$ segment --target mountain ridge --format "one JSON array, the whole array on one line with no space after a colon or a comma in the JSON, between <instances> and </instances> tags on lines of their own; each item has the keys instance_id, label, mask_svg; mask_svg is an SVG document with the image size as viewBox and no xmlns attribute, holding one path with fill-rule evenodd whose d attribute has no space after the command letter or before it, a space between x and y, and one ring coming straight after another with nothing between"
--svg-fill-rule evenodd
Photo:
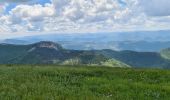
<instances>
[{"instance_id":1,"label":"mountain ridge","mask_svg":"<svg viewBox=\"0 0 170 100\"><path fill-rule=\"evenodd\" d=\"M139 52L127 50L123 51L116 51L108 49L98 50L71 50L63 48L60 44L54 42L48 41L43 41L32 44L26 45L3 44L0 44L0 64L63 64L72 65L76 64L85 65L93 65L110 66L115 65L119 66L121 65L127 67L131 66L137 68L169 68L170 62L169 60L161 56L161 53L155 52Z\"/></svg>"},{"instance_id":2,"label":"mountain ridge","mask_svg":"<svg viewBox=\"0 0 170 100\"><path fill-rule=\"evenodd\" d=\"M76 64L84 65L88 65L92 66L96 65L105 66L112 66L112 67L116 66L129 67L128 65L113 59L112 60L100 54L98 54L92 51L88 51L70 50L64 49L60 44L49 41L43 41L32 44L26 45L16 45L12 44L0 45L0 54L3 53L3 55L0 55L0 64L51 64L70 65L78 65ZM12 51L12 52L9 51L13 50ZM113 66L111 65L115 65Z\"/></svg>"}]
</instances>

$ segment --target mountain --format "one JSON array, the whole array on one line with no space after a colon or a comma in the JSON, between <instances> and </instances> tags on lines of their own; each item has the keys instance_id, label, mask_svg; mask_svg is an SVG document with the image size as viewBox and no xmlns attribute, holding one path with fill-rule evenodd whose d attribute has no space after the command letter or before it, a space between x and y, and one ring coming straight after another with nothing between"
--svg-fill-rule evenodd
<instances>
[{"instance_id":1,"label":"mountain","mask_svg":"<svg viewBox=\"0 0 170 100\"><path fill-rule=\"evenodd\" d=\"M162 49L170 47L170 39L169 41L170 35L170 30L162 30L160 31L146 31L126 32L122 32L102 33L72 33L68 34L64 33L52 34L45 35L31 36L27 36L18 38L8 39L5 40L1 43L16 44L26 44L35 43L41 41L51 41L56 42L60 44L65 48L67 49L80 50L96 50L109 49L122 51L123 50L128 50L142 52L158 52Z\"/></svg>"},{"instance_id":2,"label":"mountain","mask_svg":"<svg viewBox=\"0 0 170 100\"><path fill-rule=\"evenodd\" d=\"M170 61L162 57L160 53L154 52L141 52L129 51L125 50L127 51L121 51L105 50L101 50L103 51L99 51L99 53L104 55L105 56L109 58L113 58L129 65L137 68L157 68L166 67L166 68L170 65Z\"/></svg>"},{"instance_id":3,"label":"mountain","mask_svg":"<svg viewBox=\"0 0 170 100\"><path fill-rule=\"evenodd\" d=\"M1 41L1 43L12 44L16 44L20 45L25 44L29 44L30 42L24 40L14 39L6 39L3 41Z\"/></svg>"},{"instance_id":4,"label":"mountain","mask_svg":"<svg viewBox=\"0 0 170 100\"><path fill-rule=\"evenodd\" d=\"M108 58L101 54L96 53L95 51L71 50L64 49L60 44L48 41L43 41L36 43L27 45L23 45L5 44L0 44L0 64L50 64L69 65L94 65L103 66L122 67L130 67L130 66L114 59L112 59Z\"/></svg>"},{"instance_id":5,"label":"mountain","mask_svg":"<svg viewBox=\"0 0 170 100\"><path fill-rule=\"evenodd\" d=\"M114 66L121 67L126 67L145 68L169 68L170 62L170 60L162 56L162 52L158 53L159 52L139 52L126 50L124 51L116 51L108 49L100 50L71 50L63 48L60 44L54 42L46 41L41 41L43 42L38 42L33 44L25 45L4 44L0 44L0 64L48 64L69 65L92 65L109 66L116 67Z\"/></svg>"},{"instance_id":6,"label":"mountain","mask_svg":"<svg viewBox=\"0 0 170 100\"><path fill-rule=\"evenodd\" d=\"M170 48L167 48L160 51L161 56L165 58L165 59L169 59L170 61Z\"/></svg>"},{"instance_id":7,"label":"mountain","mask_svg":"<svg viewBox=\"0 0 170 100\"><path fill-rule=\"evenodd\" d=\"M147 41L116 41L111 44L117 45L117 48L120 50L128 50L142 52L158 52L162 49L170 47L170 41L151 41L153 42L149 41L151 42Z\"/></svg>"},{"instance_id":8,"label":"mountain","mask_svg":"<svg viewBox=\"0 0 170 100\"><path fill-rule=\"evenodd\" d=\"M99 43L100 42L118 41L146 41L150 42L157 41L169 41L170 35L170 30L160 30L156 31L138 31L120 32L113 32L95 33L53 33L44 35L28 36L18 38L14 38L17 39L22 40L31 41L35 42L44 40L53 41L74 41L76 39L78 41L96 41L100 39Z\"/></svg>"}]
</instances>

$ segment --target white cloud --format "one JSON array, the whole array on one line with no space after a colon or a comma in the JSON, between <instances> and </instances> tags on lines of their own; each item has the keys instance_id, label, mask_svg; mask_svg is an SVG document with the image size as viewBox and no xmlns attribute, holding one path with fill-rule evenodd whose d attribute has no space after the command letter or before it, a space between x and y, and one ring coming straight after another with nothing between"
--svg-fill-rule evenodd
<instances>
[{"instance_id":1,"label":"white cloud","mask_svg":"<svg viewBox=\"0 0 170 100\"><path fill-rule=\"evenodd\" d=\"M47 4L44 6L38 4L36 5L19 5L17 6L9 12L9 15L5 15L0 17L1 28L2 27L6 26L6 31L14 32L23 31L39 31L41 30L43 26L42 25L43 22L46 17L51 17L55 15L55 11L53 6L51 4ZM8 26L8 30L7 28Z\"/></svg>"},{"instance_id":2,"label":"white cloud","mask_svg":"<svg viewBox=\"0 0 170 100\"><path fill-rule=\"evenodd\" d=\"M11 10L10 15L11 16L13 20L20 20L25 21L23 20L36 21L34 22L38 21L42 21L44 19L42 18L49 17L50 17L54 15L55 13L53 6L49 4L47 4L43 7L44 6L37 4L39 5L32 5L34 6L26 5L20 5Z\"/></svg>"},{"instance_id":3,"label":"white cloud","mask_svg":"<svg viewBox=\"0 0 170 100\"><path fill-rule=\"evenodd\" d=\"M129 8L124 7L122 8L118 1L108 0L102 0L104 1L97 0L91 1L93 0L63 0L65 1L57 0L52 0L52 4L47 4L44 6L38 4L32 5L19 5L10 11L9 15L8 15L1 17L1 22L5 23L7 26L11 27L11 31L17 31L27 29L24 31L57 31L68 30L70 31L81 30L82 26L88 26L84 28L89 28L93 25L93 27L97 27L92 29L98 29L103 27L101 26L108 26L103 24L108 24L108 20L113 23L118 20L121 20L126 18L130 12ZM97 25L97 24L101 24L102 25Z\"/></svg>"},{"instance_id":4,"label":"white cloud","mask_svg":"<svg viewBox=\"0 0 170 100\"><path fill-rule=\"evenodd\" d=\"M157 2L161 0L149 0L151 1L145 0L51 0L51 2L44 5L36 4L30 5L17 3L19 4L8 13L10 14L1 14L0 19L0 31L3 32L46 32L91 32L112 31L133 30L154 28L157 29L169 26L170 23L165 21L170 20L170 17L157 17L160 16L168 16L170 13L169 8L168 10L170 1L166 0L162 0L161 3ZM25 2L30 0L24 0Z\"/></svg>"}]
</instances>

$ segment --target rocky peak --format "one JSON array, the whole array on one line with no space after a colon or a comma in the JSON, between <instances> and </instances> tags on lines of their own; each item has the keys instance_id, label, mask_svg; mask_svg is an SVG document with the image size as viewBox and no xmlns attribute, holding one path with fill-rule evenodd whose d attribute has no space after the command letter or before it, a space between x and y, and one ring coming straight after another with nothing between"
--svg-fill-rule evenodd
<instances>
[{"instance_id":1,"label":"rocky peak","mask_svg":"<svg viewBox=\"0 0 170 100\"><path fill-rule=\"evenodd\" d=\"M33 49L40 48L45 48L58 50L62 50L63 49L61 45L57 43L49 41L43 41L33 44L31 50L30 48L31 52Z\"/></svg>"}]
</instances>

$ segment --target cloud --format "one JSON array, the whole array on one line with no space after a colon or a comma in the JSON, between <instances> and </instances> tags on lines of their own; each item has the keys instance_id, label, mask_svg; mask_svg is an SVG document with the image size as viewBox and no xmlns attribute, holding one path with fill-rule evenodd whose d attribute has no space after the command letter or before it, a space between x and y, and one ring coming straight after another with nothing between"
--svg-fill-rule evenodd
<instances>
[{"instance_id":1,"label":"cloud","mask_svg":"<svg viewBox=\"0 0 170 100\"><path fill-rule=\"evenodd\" d=\"M148 0L150 1L146 0L139 0L139 7L140 5L142 9L147 15L152 16L169 16L170 14L170 0Z\"/></svg>"},{"instance_id":2,"label":"cloud","mask_svg":"<svg viewBox=\"0 0 170 100\"><path fill-rule=\"evenodd\" d=\"M42 24L45 18L54 16L55 12L55 11L52 5L50 4L45 4L45 6L44 6L37 4L35 5L19 5L12 9L9 13L9 15L4 15L0 17L1 30L6 28L5 32L6 31L14 32L23 31L40 31L42 28Z\"/></svg>"},{"instance_id":3,"label":"cloud","mask_svg":"<svg viewBox=\"0 0 170 100\"><path fill-rule=\"evenodd\" d=\"M146 29L153 28L157 29L169 26L169 22L165 22L170 19L169 17L161 17L164 16L169 16L168 6L169 2L166 0L162 0L159 7L159 0L149 0L151 1L143 0L51 0L51 2L42 5L40 4L28 3L34 0L8 0L8 2L17 2L17 5L7 14L2 13L0 16L0 32L38 32L91 32L114 31L131 30ZM0 9L1 13L5 9Z\"/></svg>"},{"instance_id":4,"label":"cloud","mask_svg":"<svg viewBox=\"0 0 170 100\"><path fill-rule=\"evenodd\" d=\"M130 9L121 6L117 0L113 1L114 0L102 0L104 1L97 0L91 1L93 0L63 0L65 1L57 0L51 0L52 4L48 3L43 6L39 4L30 5L22 4L18 5L9 12L9 15L6 15L1 18L1 22L2 22L8 26L11 27L11 31L17 31L26 29L26 31L60 31L64 30L73 31L83 30L79 28L92 28L95 30L102 28L104 26L108 26L116 22L117 23L121 20L127 20L126 16L128 16L130 12ZM108 23L109 21L109 25L107 25ZM96 25L99 24L101 25ZM91 26L94 25L93 27Z\"/></svg>"},{"instance_id":5,"label":"cloud","mask_svg":"<svg viewBox=\"0 0 170 100\"><path fill-rule=\"evenodd\" d=\"M100 0L63 0L65 1L57 0L52 0L52 2L55 8L56 8L56 12L58 16L62 16L69 20L73 21L88 22L96 22L105 21L109 19L113 19L114 21L114 18L119 19L124 18L121 16L125 15L131 11L128 12L126 7L122 7L122 4L119 3L119 0ZM119 11L119 15L118 13Z\"/></svg>"},{"instance_id":6,"label":"cloud","mask_svg":"<svg viewBox=\"0 0 170 100\"><path fill-rule=\"evenodd\" d=\"M55 13L53 6L49 4L47 4L44 6L38 4L36 5L31 6L29 5L20 5L16 7L10 11L10 16L14 19L12 20L17 20L19 19L23 21L27 20L32 21L36 21L34 22L38 21L42 21L44 19L42 18L53 16Z\"/></svg>"}]
</instances>

